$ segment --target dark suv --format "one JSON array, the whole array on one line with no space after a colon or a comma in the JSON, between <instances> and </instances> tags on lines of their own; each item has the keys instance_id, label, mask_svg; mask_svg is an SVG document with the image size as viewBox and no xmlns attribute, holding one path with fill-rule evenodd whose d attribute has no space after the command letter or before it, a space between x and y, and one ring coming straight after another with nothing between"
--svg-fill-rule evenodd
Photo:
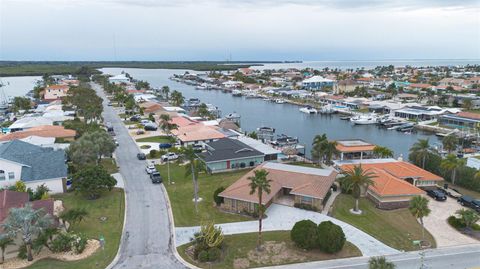
<instances>
[{"instance_id":1,"label":"dark suv","mask_svg":"<svg viewBox=\"0 0 480 269\"><path fill-rule=\"evenodd\" d=\"M463 195L460 199L459 197L458 201L459 203L464 206L469 207L477 211L478 212L480 212L480 200L476 199L471 198L473 197Z\"/></svg>"},{"instance_id":2,"label":"dark suv","mask_svg":"<svg viewBox=\"0 0 480 269\"><path fill-rule=\"evenodd\" d=\"M159 172L153 172L150 174L150 178L152 182L153 183L155 184L162 183L163 180Z\"/></svg>"},{"instance_id":3,"label":"dark suv","mask_svg":"<svg viewBox=\"0 0 480 269\"><path fill-rule=\"evenodd\" d=\"M447 197L442 191L438 190L427 190L427 195L428 195L434 199L438 201L446 201Z\"/></svg>"}]
</instances>

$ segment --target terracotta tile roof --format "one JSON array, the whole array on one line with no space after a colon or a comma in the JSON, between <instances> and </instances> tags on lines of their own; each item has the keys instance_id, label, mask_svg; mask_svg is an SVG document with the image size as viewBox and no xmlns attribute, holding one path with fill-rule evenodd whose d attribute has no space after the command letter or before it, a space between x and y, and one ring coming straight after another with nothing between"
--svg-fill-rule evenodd
<instances>
[{"instance_id":1,"label":"terracotta tile roof","mask_svg":"<svg viewBox=\"0 0 480 269\"><path fill-rule=\"evenodd\" d=\"M400 180L392 175L382 170L376 169L375 168L368 171L374 172L377 177L374 179L375 183L374 185L369 187L369 189L382 196L389 196L410 195L417 195L424 194L424 191L403 180Z\"/></svg>"},{"instance_id":2,"label":"terracotta tile roof","mask_svg":"<svg viewBox=\"0 0 480 269\"><path fill-rule=\"evenodd\" d=\"M338 151L346 153L351 152L359 152L372 151L375 147L375 145L366 142L362 140L339 140L336 147Z\"/></svg>"},{"instance_id":3,"label":"terracotta tile roof","mask_svg":"<svg viewBox=\"0 0 480 269\"><path fill-rule=\"evenodd\" d=\"M180 127L184 127L190 125L195 125L198 123L195 121L193 121L184 117L180 116L176 116L178 117L172 117L171 122L171 123L176 124L180 129Z\"/></svg>"},{"instance_id":4,"label":"terracotta tile roof","mask_svg":"<svg viewBox=\"0 0 480 269\"><path fill-rule=\"evenodd\" d=\"M51 85L47 86L47 89L54 90L68 90L69 88L69 86L68 85L64 85L58 84L60 85Z\"/></svg>"},{"instance_id":5,"label":"terracotta tile roof","mask_svg":"<svg viewBox=\"0 0 480 269\"><path fill-rule=\"evenodd\" d=\"M144 110L145 113L153 113L158 111L163 110L163 107L159 104L155 102L143 102L145 103L140 103L140 106L145 109Z\"/></svg>"},{"instance_id":6,"label":"terracotta tile roof","mask_svg":"<svg viewBox=\"0 0 480 269\"><path fill-rule=\"evenodd\" d=\"M39 126L33 127L23 131L14 132L0 137L0 141L8 141L18 139L22 139L31 136L49 137L62 138L73 138L76 134L75 130L66 129L62 126L48 125L43 125Z\"/></svg>"},{"instance_id":7,"label":"terracotta tile roof","mask_svg":"<svg viewBox=\"0 0 480 269\"><path fill-rule=\"evenodd\" d=\"M264 169L269 172L267 177L271 182L271 190L270 194L263 193L262 204L266 204L270 202L276 194L284 188L291 189L291 194L311 197L319 199L323 199L336 178L337 172L333 170L318 169L274 163L264 163L248 173L231 185L219 195L223 197L250 202L258 203L258 196L256 193L250 194L249 177L253 176L255 170Z\"/></svg>"},{"instance_id":8,"label":"terracotta tile roof","mask_svg":"<svg viewBox=\"0 0 480 269\"><path fill-rule=\"evenodd\" d=\"M17 208L22 207L29 202L29 197L28 193L24 192L19 192L7 190L0 191L0 223L2 223L7 217L11 208ZM53 216L54 208L54 201L51 197L50 199L33 201L32 204L32 208L37 209L44 208L44 212L49 214Z\"/></svg>"},{"instance_id":9,"label":"terracotta tile roof","mask_svg":"<svg viewBox=\"0 0 480 269\"><path fill-rule=\"evenodd\" d=\"M225 135L211 127L198 123L194 123L196 124L180 127L176 130L171 131L177 138L183 142L188 142L208 140L225 138Z\"/></svg>"},{"instance_id":10,"label":"terracotta tile roof","mask_svg":"<svg viewBox=\"0 0 480 269\"><path fill-rule=\"evenodd\" d=\"M423 88L421 89L431 88L432 86L431 84L417 83L413 83L407 86L410 88Z\"/></svg>"},{"instance_id":11,"label":"terracotta tile roof","mask_svg":"<svg viewBox=\"0 0 480 269\"><path fill-rule=\"evenodd\" d=\"M456 114L456 116L466 118L478 120L480 120L480 115L479 113L467 112L460 112Z\"/></svg>"}]
</instances>

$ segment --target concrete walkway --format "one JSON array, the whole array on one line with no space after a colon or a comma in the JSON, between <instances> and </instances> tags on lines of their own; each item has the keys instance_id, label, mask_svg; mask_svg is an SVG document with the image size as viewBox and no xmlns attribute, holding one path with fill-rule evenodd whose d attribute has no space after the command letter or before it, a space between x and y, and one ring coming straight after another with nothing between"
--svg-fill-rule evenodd
<instances>
[{"instance_id":1,"label":"concrete walkway","mask_svg":"<svg viewBox=\"0 0 480 269\"><path fill-rule=\"evenodd\" d=\"M348 241L356 245L360 250L364 256L374 256L396 254L401 252L386 245L362 231L346 223L328 216L319 213L276 204L272 204L266 211L268 217L263 222L263 231L290 230L297 221L308 219L318 223L325 221L330 221L342 227ZM258 231L258 221L242 222L219 224L225 235L255 232ZM176 227L175 230L177 247L187 243L193 238L194 233L199 231L199 226L196 227Z\"/></svg>"},{"instance_id":2,"label":"concrete walkway","mask_svg":"<svg viewBox=\"0 0 480 269\"><path fill-rule=\"evenodd\" d=\"M338 187L337 191L332 191L331 196L329 198L322 211L322 214L328 215L329 211L333 204L336 198L341 192Z\"/></svg>"}]
</instances>

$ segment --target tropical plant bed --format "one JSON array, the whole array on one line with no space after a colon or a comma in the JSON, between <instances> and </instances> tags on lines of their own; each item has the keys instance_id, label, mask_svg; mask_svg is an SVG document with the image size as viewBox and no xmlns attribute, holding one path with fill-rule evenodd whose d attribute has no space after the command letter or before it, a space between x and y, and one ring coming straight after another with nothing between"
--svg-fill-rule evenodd
<instances>
[{"instance_id":1,"label":"tropical plant bed","mask_svg":"<svg viewBox=\"0 0 480 269\"><path fill-rule=\"evenodd\" d=\"M456 216L452 216L447 219L447 221L451 227L452 227L461 233L468 236L480 241L480 224L476 223L470 228L466 228L466 227L461 221L461 219L454 217Z\"/></svg>"},{"instance_id":2,"label":"tropical plant bed","mask_svg":"<svg viewBox=\"0 0 480 269\"><path fill-rule=\"evenodd\" d=\"M359 206L362 211L362 215L357 215L350 213L350 209L354 206L354 199L351 195L341 194L337 196L333 205L332 216L338 219L346 222L367 233L391 247L400 250L410 251L414 250L418 250L418 246L413 245L413 240L422 240L422 228L418 221L414 218L407 208L394 210L383 210L376 208L372 202L365 198L360 199ZM431 243L431 247L436 247L435 241L432 235L425 229L425 240Z\"/></svg>"},{"instance_id":3,"label":"tropical plant bed","mask_svg":"<svg viewBox=\"0 0 480 269\"><path fill-rule=\"evenodd\" d=\"M266 232L262 233L264 241L264 250L259 253L256 249L256 245L258 233L250 233L225 236L221 257L218 262L202 263L195 261L192 257L191 244L183 245L177 248L180 255L188 262L202 268L237 269L297 263L304 262L344 258L361 256L360 250L354 245L349 242L347 242L341 251L335 254L327 254L317 250L306 251L295 246L294 242L290 241L290 231L276 231L272 232Z\"/></svg>"},{"instance_id":4,"label":"tropical plant bed","mask_svg":"<svg viewBox=\"0 0 480 269\"><path fill-rule=\"evenodd\" d=\"M75 254L73 251L67 252L57 253L53 253L49 250L44 247L40 253L35 255L33 261L29 261L25 259L15 258L10 259L6 259L5 263L4 263L2 268L7 268L11 269L22 268L29 266L44 259L53 259L63 261L74 261L84 259L92 255L100 248L100 244L98 240L91 239L87 241L87 244L83 252L79 254Z\"/></svg>"}]
</instances>

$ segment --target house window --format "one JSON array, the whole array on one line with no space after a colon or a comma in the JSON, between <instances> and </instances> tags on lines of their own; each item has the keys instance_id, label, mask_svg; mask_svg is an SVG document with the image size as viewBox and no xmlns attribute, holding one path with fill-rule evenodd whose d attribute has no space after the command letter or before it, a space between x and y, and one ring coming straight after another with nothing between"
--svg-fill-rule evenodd
<instances>
[{"instance_id":1,"label":"house window","mask_svg":"<svg viewBox=\"0 0 480 269\"><path fill-rule=\"evenodd\" d=\"M9 179L15 179L15 173L13 172L9 172L8 175Z\"/></svg>"},{"instance_id":2,"label":"house window","mask_svg":"<svg viewBox=\"0 0 480 269\"><path fill-rule=\"evenodd\" d=\"M312 199L313 198L309 197L302 196L301 201L301 203L306 204L310 204L312 203Z\"/></svg>"},{"instance_id":3,"label":"house window","mask_svg":"<svg viewBox=\"0 0 480 269\"><path fill-rule=\"evenodd\" d=\"M5 171L4 170L0 170L0 180L5 180Z\"/></svg>"}]
</instances>

